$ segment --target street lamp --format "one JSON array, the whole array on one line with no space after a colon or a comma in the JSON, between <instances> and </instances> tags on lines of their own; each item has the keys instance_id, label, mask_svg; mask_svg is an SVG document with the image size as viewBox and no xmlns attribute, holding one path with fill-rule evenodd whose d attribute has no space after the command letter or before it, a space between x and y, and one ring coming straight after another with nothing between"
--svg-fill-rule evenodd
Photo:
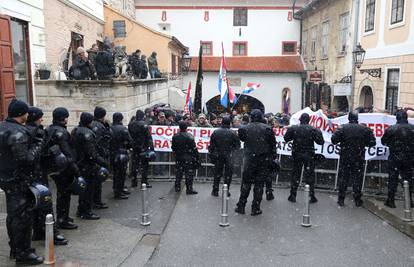
<instances>
[{"instance_id":1,"label":"street lamp","mask_svg":"<svg viewBox=\"0 0 414 267\"><path fill-rule=\"evenodd\" d=\"M186 55L183 55L182 60L182 71L184 72L188 72L190 68L191 64L192 56L191 58L188 54L184 54Z\"/></svg>"},{"instance_id":2,"label":"street lamp","mask_svg":"<svg viewBox=\"0 0 414 267\"><path fill-rule=\"evenodd\" d=\"M353 52L353 60L355 65L359 70L361 74L366 73L371 76L375 78L381 78L382 69L381 68L365 69L360 69L364 61L365 56L366 52L362 47L360 44L358 44Z\"/></svg>"}]
</instances>

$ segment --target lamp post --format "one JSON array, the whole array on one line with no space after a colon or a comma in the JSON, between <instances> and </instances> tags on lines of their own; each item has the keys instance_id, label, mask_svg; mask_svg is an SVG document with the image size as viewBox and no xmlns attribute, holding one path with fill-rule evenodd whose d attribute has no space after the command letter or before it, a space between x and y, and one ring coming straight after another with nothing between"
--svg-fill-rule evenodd
<instances>
[{"instance_id":1,"label":"lamp post","mask_svg":"<svg viewBox=\"0 0 414 267\"><path fill-rule=\"evenodd\" d=\"M381 68L364 69L360 69L364 61L365 56L366 52L362 47L360 44L358 44L353 52L353 58L355 66L358 68L361 74L366 73L375 78L381 78Z\"/></svg>"},{"instance_id":2,"label":"lamp post","mask_svg":"<svg viewBox=\"0 0 414 267\"><path fill-rule=\"evenodd\" d=\"M191 64L192 56L191 58L188 54L184 54L186 55L183 55L182 60L182 65L181 67L183 72L186 73L189 71Z\"/></svg>"}]
</instances>

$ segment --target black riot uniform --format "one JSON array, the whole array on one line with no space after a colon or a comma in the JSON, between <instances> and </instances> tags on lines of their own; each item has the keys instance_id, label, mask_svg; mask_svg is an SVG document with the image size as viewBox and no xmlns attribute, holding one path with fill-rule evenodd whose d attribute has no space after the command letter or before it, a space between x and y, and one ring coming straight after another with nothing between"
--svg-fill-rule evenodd
<instances>
[{"instance_id":1,"label":"black riot uniform","mask_svg":"<svg viewBox=\"0 0 414 267\"><path fill-rule=\"evenodd\" d=\"M34 166L32 176L34 181L44 185L48 188L47 175L47 171L44 157L46 153L47 147L46 147L48 138L47 132L43 130L43 126L41 124L43 113L41 109L34 107L30 107L28 113L28 119L26 123L26 127L30 130L31 136L31 140L38 138L42 138L44 145L41 156L37 158L34 162ZM53 215L53 202L51 201L33 210L33 235L32 240L35 241L41 240L45 240L45 225L46 217L49 213ZM62 234L61 235L54 223L54 241L55 245L66 245L69 243Z\"/></svg>"},{"instance_id":2,"label":"black riot uniform","mask_svg":"<svg viewBox=\"0 0 414 267\"><path fill-rule=\"evenodd\" d=\"M340 148L340 163L338 177L339 181L338 204L343 207L349 179L352 179L355 205L360 207L363 203L361 199L362 193L363 168L365 152L365 147L372 147L376 145L376 140L371 130L366 126L358 124L358 113L354 111L349 113L348 117L349 123L341 126L336 131L332 136L331 140L333 144L339 144Z\"/></svg>"},{"instance_id":3,"label":"black riot uniform","mask_svg":"<svg viewBox=\"0 0 414 267\"><path fill-rule=\"evenodd\" d=\"M70 134L67 129L65 119L69 117L68 109L61 107L54 109L53 114L53 123L46 130L48 138L48 149L49 153L48 157L52 167L50 171L54 172L51 176L56 185L57 191L56 209L57 215L57 224L59 228L68 230L77 229L77 225L73 224L73 219L69 217L71 194L70 186L72 183L75 177L79 177L80 173L76 161L76 156L74 151L72 148L72 139ZM54 161L54 156L52 155L57 153L62 153L66 158L67 163L66 166L58 166Z\"/></svg>"},{"instance_id":4,"label":"black riot uniform","mask_svg":"<svg viewBox=\"0 0 414 267\"><path fill-rule=\"evenodd\" d=\"M130 193L124 189L125 180L126 176L129 157L128 154L128 150L131 144L131 138L129 134L128 129L122 124L123 116L121 113L113 113L113 125L111 126L113 137L111 141L111 160L113 168L113 187L114 197L117 199L125 199L129 198L125 195Z\"/></svg>"},{"instance_id":5,"label":"black riot uniform","mask_svg":"<svg viewBox=\"0 0 414 267\"><path fill-rule=\"evenodd\" d=\"M95 134L96 138L97 149L98 153L108 164L110 159L110 143L112 136L111 130L109 124L105 122L106 111L104 108L97 106L94 111L94 120L92 123L91 128ZM97 182L94 197L94 208L99 209L105 209L109 207L106 204L102 202L102 183Z\"/></svg>"},{"instance_id":6,"label":"black riot uniform","mask_svg":"<svg viewBox=\"0 0 414 267\"><path fill-rule=\"evenodd\" d=\"M91 129L91 124L93 120L93 115L89 113L81 113L79 126L72 131L72 138L77 157L78 166L81 174L85 179L86 183L86 189L79 197L78 215L83 219L95 220L101 218L92 212L93 203L96 185L98 183L97 178L97 174L101 166L102 167L107 167L107 162L100 155L97 150L96 138L95 134Z\"/></svg>"},{"instance_id":7,"label":"black riot uniform","mask_svg":"<svg viewBox=\"0 0 414 267\"><path fill-rule=\"evenodd\" d=\"M313 203L317 202L314 191L315 176L314 172L315 166L315 152L314 143L321 145L324 143L324 139L320 130L309 125L309 121L310 119L309 114L303 113L300 118L300 125L293 125L289 127L283 139L287 142L293 141L292 153L293 163L293 168L291 178L291 191L288 200L292 202L296 202L296 196L303 167L303 179L310 187L310 194L311 198L309 202Z\"/></svg>"},{"instance_id":8,"label":"black riot uniform","mask_svg":"<svg viewBox=\"0 0 414 267\"><path fill-rule=\"evenodd\" d=\"M193 182L194 170L198 168L200 164L200 159L198 151L192 134L187 132L187 123L184 121L180 121L179 124L180 132L174 135L172 139L172 150L175 154L176 164L176 172L175 191L177 192L181 191L181 182L183 175L185 175L186 181L186 194L188 195L197 194L198 192L193 189Z\"/></svg>"},{"instance_id":9,"label":"black riot uniform","mask_svg":"<svg viewBox=\"0 0 414 267\"><path fill-rule=\"evenodd\" d=\"M224 183L230 186L232 180L233 170L233 155L234 151L240 149L240 140L236 132L230 129L230 125L231 121L230 117L224 117L221 128L214 131L210 138L209 153L211 160L215 164L213 189L211 194L214 196L218 196L219 188L219 184L224 171Z\"/></svg>"},{"instance_id":10,"label":"black riot uniform","mask_svg":"<svg viewBox=\"0 0 414 267\"><path fill-rule=\"evenodd\" d=\"M394 200L398 185L399 175L401 175L402 181L407 180L410 184L410 192L411 206L413 206L412 194L414 190L413 172L414 160L414 125L408 123L406 111L399 111L396 115L397 123L386 130L381 140L382 144L388 146L390 150L390 153L388 159L389 174L388 189L388 198L385 203L385 205L392 208L396 208Z\"/></svg>"},{"instance_id":11,"label":"black riot uniform","mask_svg":"<svg viewBox=\"0 0 414 267\"><path fill-rule=\"evenodd\" d=\"M147 124L144 120L145 115L143 111L137 109L135 120L131 121L128 126L128 130L132 140L132 148L133 150L132 154L131 179L131 186L136 188L138 183L137 176L140 169L142 180L141 178L141 183L145 183L149 189L152 186L148 184L148 178L149 160L141 155L139 155L149 150L154 150L152 136L149 128Z\"/></svg>"},{"instance_id":12,"label":"black riot uniform","mask_svg":"<svg viewBox=\"0 0 414 267\"><path fill-rule=\"evenodd\" d=\"M17 100L12 100L8 108L8 118L4 121L0 123L0 145L1 149L0 158L0 188L5 192L6 198L7 214L6 225L9 238L10 254L10 258L16 258L16 263L39 264L43 263L43 258L36 255L31 247L32 215L33 202L31 193L29 189L29 184L33 181L30 175L33 171L34 162L40 157L43 144L43 138L35 136L32 140L29 129L22 124L27 117L28 107L24 102Z\"/></svg>"},{"instance_id":13,"label":"black riot uniform","mask_svg":"<svg viewBox=\"0 0 414 267\"><path fill-rule=\"evenodd\" d=\"M238 132L240 140L244 142L244 168L239 202L237 204L236 213L245 214L245 206L251 189L251 185L254 184L253 194L253 198L251 214L253 216L261 214L260 205L262 199L264 183L272 170L272 162L277 156L276 141L274 133L270 126L263 123L263 114L260 110L256 109L251 112L252 122L240 128Z\"/></svg>"}]
</instances>

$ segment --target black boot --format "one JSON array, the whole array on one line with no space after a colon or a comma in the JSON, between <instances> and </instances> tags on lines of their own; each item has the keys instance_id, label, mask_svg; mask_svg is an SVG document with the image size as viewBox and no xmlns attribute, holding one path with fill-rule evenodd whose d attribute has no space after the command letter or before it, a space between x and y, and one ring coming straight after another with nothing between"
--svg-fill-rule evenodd
<instances>
[{"instance_id":1,"label":"black boot","mask_svg":"<svg viewBox=\"0 0 414 267\"><path fill-rule=\"evenodd\" d=\"M395 202L393 198L388 197L386 201L384 203L385 206L392 208L396 208Z\"/></svg>"},{"instance_id":2,"label":"black boot","mask_svg":"<svg viewBox=\"0 0 414 267\"><path fill-rule=\"evenodd\" d=\"M101 202L99 203L95 203L94 205L94 209L106 209L110 208L106 205L106 203Z\"/></svg>"},{"instance_id":3,"label":"black boot","mask_svg":"<svg viewBox=\"0 0 414 267\"><path fill-rule=\"evenodd\" d=\"M194 195L199 193L193 189L192 184L188 184L190 185L187 185L186 192L187 195Z\"/></svg>"},{"instance_id":4,"label":"black boot","mask_svg":"<svg viewBox=\"0 0 414 267\"><path fill-rule=\"evenodd\" d=\"M245 214L245 206L241 204L238 203L236 206L235 212L241 214Z\"/></svg>"},{"instance_id":5,"label":"black boot","mask_svg":"<svg viewBox=\"0 0 414 267\"><path fill-rule=\"evenodd\" d=\"M181 192L181 183L175 183L175 192Z\"/></svg>"},{"instance_id":6,"label":"black boot","mask_svg":"<svg viewBox=\"0 0 414 267\"><path fill-rule=\"evenodd\" d=\"M131 194L129 190L127 188L123 188L122 192L121 193L125 195L130 195Z\"/></svg>"},{"instance_id":7,"label":"black boot","mask_svg":"<svg viewBox=\"0 0 414 267\"><path fill-rule=\"evenodd\" d=\"M337 204L341 207L345 206L344 205L344 198L340 198L342 197L338 198Z\"/></svg>"},{"instance_id":8,"label":"black boot","mask_svg":"<svg viewBox=\"0 0 414 267\"><path fill-rule=\"evenodd\" d=\"M293 203L297 202L296 201L296 194L293 194L291 193L288 198L288 202L289 201Z\"/></svg>"},{"instance_id":9,"label":"black boot","mask_svg":"<svg viewBox=\"0 0 414 267\"><path fill-rule=\"evenodd\" d=\"M60 232L55 232L54 235L54 244L58 246L63 246L68 244L68 240L63 236L65 235L58 233Z\"/></svg>"},{"instance_id":10,"label":"black boot","mask_svg":"<svg viewBox=\"0 0 414 267\"><path fill-rule=\"evenodd\" d=\"M213 188L211 194L212 196L217 197L219 196L219 186L215 184L214 183Z\"/></svg>"},{"instance_id":11,"label":"black boot","mask_svg":"<svg viewBox=\"0 0 414 267\"><path fill-rule=\"evenodd\" d=\"M116 192L118 193L114 193L114 199L119 200L123 200L128 199L128 196L123 194L124 193L120 193Z\"/></svg>"},{"instance_id":12,"label":"black boot","mask_svg":"<svg viewBox=\"0 0 414 267\"><path fill-rule=\"evenodd\" d=\"M354 197L355 206L357 207L361 207L363 204L363 202L361 198L359 197L355 198Z\"/></svg>"},{"instance_id":13,"label":"black boot","mask_svg":"<svg viewBox=\"0 0 414 267\"><path fill-rule=\"evenodd\" d=\"M70 218L69 219L65 220L59 220L58 218L57 226L59 229L72 230L77 229L78 227L78 226L69 220ZM73 219L72 220L73 222Z\"/></svg>"},{"instance_id":14,"label":"black boot","mask_svg":"<svg viewBox=\"0 0 414 267\"><path fill-rule=\"evenodd\" d=\"M33 249L30 249L30 250L23 252L20 253L16 255L16 264L31 265L37 265L42 264L44 260L43 257L36 255Z\"/></svg>"},{"instance_id":15,"label":"black boot","mask_svg":"<svg viewBox=\"0 0 414 267\"><path fill-rule=\"evenodd\" d=\"M136 188L138 186L138 182L136 178L135 178L131 180L131 186L132 188Z\"/></svg>"},{"instance_id":16,"label":"black boot","mask_svg":"<svg viewBox=\"0 0 414 267\"><path fill-rule=\"evenodd\" d=\"M314 203L318 202L318 199L313 195L311 195L310 198L310 203Z\"/></svg>"},{"instance_id":17,"label":"black boot","mask_svg":"<svg viewBox=\"0 0 414 267\"><path fill-rule=\"evenodd\" d=\"M274 199L275 198L273 194L273 189L267 189L266 192L266 200L270 201Z\"/></svg>"},{"instance_id":18,"label":"black boot","mask_svg":"<svg viewBox=\"0 0 414 267\"><path fill-rule=\"evenodd\" d=\"M80 217L81 219L88 220L99 220L100 218L100 216L93 213L87 213L85 214L81 214Z\"/></svg>"},{"instance_id":19,"label":"black boot","mask_svg":"<svg viewBox=\"0 0 414 267\"><path fill-rule=\"evenodd\" d=\"M251 214L251 216L256 216L262 214L262 209L261 211L260 207L252 207Z\"/></svg>"}]
</instances>

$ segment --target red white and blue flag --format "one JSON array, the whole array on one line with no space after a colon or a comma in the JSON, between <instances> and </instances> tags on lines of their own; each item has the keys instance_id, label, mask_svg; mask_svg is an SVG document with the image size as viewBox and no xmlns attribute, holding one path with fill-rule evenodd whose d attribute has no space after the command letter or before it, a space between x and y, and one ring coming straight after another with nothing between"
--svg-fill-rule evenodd
<instances>
[{"instance_id":1,"label":"red white and blue flag","mask_svg":"<svg viewBox=\"0 0 414 267\"><path fill-rule=\"evenodd\" d=\"M225 60L224 56L224 52L223 43L222 46L222 56L220 69L218 79L218 88L220 95L220 101L221 105L227 108L228 104L228 100L232 103L234 103L236 99L235 100L236 97L231 88L227 77L227 69Z\"/></svg>"},{"instance_id":2,"label":"red white and blue flag","mask_svg":"<svg viewBox=\"0 0 414 267\"><path fill-rule=\"evenodd\" d=\"M187 114L191 114L192 112L192 107L191 90L191 82L190 80L188 87L186 98L185 106L184 109L184 113Z\"/></svg>"},{"instance_id":3,"label":"red white and blue flag","mask_svg":"<svg viewBox=\"0 0 414 267\"><path fill-rule=\"evenodd\" d=\"M257 89L261 86L261 84L253 83L249 83L251 82L247 83L246 87L245 88L242 92L242 94L248 94Z\"/></svg>"}]
</instances>

